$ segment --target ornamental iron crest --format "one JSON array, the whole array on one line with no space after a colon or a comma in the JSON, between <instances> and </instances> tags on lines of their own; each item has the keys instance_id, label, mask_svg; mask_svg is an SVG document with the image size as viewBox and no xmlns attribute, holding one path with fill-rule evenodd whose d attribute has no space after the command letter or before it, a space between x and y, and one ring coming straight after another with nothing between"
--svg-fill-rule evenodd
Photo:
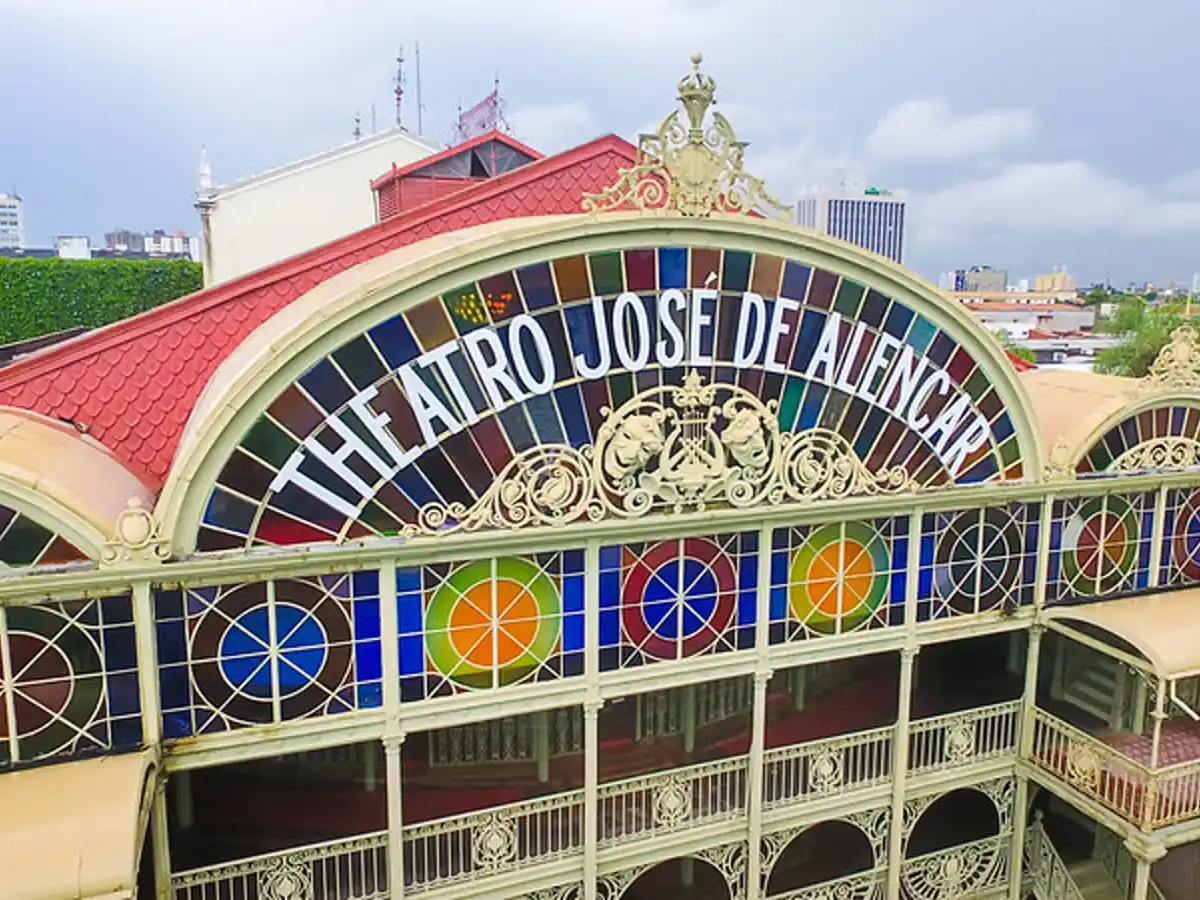
<instances>
[{"instance_id":1,"label":"ornamental iron crest","mask_svg":"<svg viewBox=\"0 0 1200 900\"><path fill-rule=\"evenodd\" d=\"M635 167L622 171L617 182L599 194L584 194L583 207L586 213L630 208L645 211L671 211L694 217L705 217L714 213L755 214L787 222L791 210L769 194L762 180L747 173L743 167L746 142L739 141L729 121L719 111L711 113L711 124L706 125L706 117L714 101L716 81L700 71L701 53L691 56L692 70L678 82L678 98L689 123L685 129L677 109L664 118L653 134L640 134Z\"/></svg>"},{"instance_id":2,"label":"ornamental iron crest","mask_svg":"<svg viewBox=\"0 0 1200 900\"><path fill-rule=\"evenodd\" d=\"M557 444L532 447L512 460L483 495L469 507L461 503L430 503L420 509L417 523L405 528L405 536L562 524L582 519L596 521L609 516L635 518L655 509L680 512L720 506L742 508L765 504L837 500L859 495L890 494L913 489L914 482L903 466L874 472L868 469L841 435L822 429L787 434L780 431L775 401L764 402L740 386L721 383L705 384L699 373L692 370L681 385L658 385L638 394L613 411L604 408L594 444L578 448Z\"/></svg>"},{"instance_id":3,"label":"ornamental iron crest","mask_svg":"<svg viewBox=\"0 0 1200 900\"><path fill-rule=\"evenodd\" d=\"M1191 468L1200 465L1200 443L1191 438L1175 436L1167 436L1150 440L1129 449L1116 459L1108 469L1112 471L1136 471Z\"/></svg>"},{"instance_id":4,"label":"ornamental iron crest","mask_svg":"<svg viewBox=\"0 0 1200 900\"><path fill-rule=\"evenodd\" d=\"M1165 345L1158 355L1145 378L1145 384L1150 390L1165 389L1192 389L1200 387L1200 341L1195 330L1190 326L1186 325L1178 328L1173 332L1169 343Z\"/></svg>"}]
</instances>

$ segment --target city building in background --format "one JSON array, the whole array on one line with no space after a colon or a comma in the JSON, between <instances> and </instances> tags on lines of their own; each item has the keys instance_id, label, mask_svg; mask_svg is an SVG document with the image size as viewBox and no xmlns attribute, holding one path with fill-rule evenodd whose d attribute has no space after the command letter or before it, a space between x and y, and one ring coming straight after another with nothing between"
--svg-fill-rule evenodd
<instances>
[{"instance_id":1,"label":"city building in background","mask_svg":"<svg viewBox=\"0 0 1200 900\"><path fill-rule=\"evenodd\" d=\"M202 155L196 204L200 217L206 285L220 283L370 226L376 221L376 203L371 181L394 165L406 166L437 151L439 147L399 126L283 166L226 184L215 183L206 155Z\"/></svg>"},{"instance_id":2,"label":"city building in background","mask_svg":"<svg viewBox=\"0 0 1200 900\"><path fill-rule=\"evenodd\" d=\"M801 197L796 206L796 224L841 239L879 254L899 263L903 260L906 202L900 195L868 185L865 175L856 171L846 171L843 175L836 191L815 190Z\"/></svg>"},{"instance_id":3,"label":"city building in background","mask_svg":"<svg viewBox=\"0 0 1200 900\"><path fill-rule=\"evenodd\" d=\"M794 225L744 165L732 124L711 128L714 85L696 58L677 88L690 129L676 110L637 149L613 134L489 177L238 280L0 365L0 878L4 900L662 900L1096 900L1200 897L1200 340L1179 328L1143 380L1017 365L956 300L873 253Z\"/></svg>"},{"instance_id":4,"label":"city building in background","mask_svg":"<svg viewBox=\"0 0 1200 900\"><path fill-rule=\"evenodd\" d=\"M1050 273L1035 275L1035 290L1039 292L1072 293L1078 289L1075 278L1069 274L1066 267L1055 267Z\"/></svg>"},{"instance_id":5,"label":"city building in background","mask_svg":"<svg viewBox=\"0 0 1200 900\"><path fill-rule=\"evenodd\" d=\"M0 193L0 248L23 248L25 244L23 199L18 195Z\"/></svg>"},{"instance_id":6,"label":"city building in background","mask_svg":"<svg viewBox=\"0 0 1200 900\"><path fill-rule=\"evenodd\" d=\"M944 273L939 277L939 287L945 290L956 292L975 292L1002 293L1008 289L1007 272L987 265L978 265L965 269L959 269L952 272Z\"/></svg>"}]
</instances>

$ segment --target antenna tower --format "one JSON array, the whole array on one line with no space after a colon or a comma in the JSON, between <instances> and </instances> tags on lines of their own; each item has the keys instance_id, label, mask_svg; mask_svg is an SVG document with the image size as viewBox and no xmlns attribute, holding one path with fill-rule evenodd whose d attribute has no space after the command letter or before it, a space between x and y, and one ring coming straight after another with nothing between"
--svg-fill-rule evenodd
<instances>
[{"instance_id":1,"label":"antenna tower","mask_svg":"<svg viewBox=\"0 0 1200 900\"><path fill-rule=\"evenodd\" d=\"M403 97L406 84L406 78L404 68L404 52L403 45L401 45L396 59L397 69L394 79L395 113L397 127L403 128Z\"/></svg>"},{"instance_id":2,"label":"antenna tower","mask_svg":"<svg viewBox=\"0 0 1200 900\"><path fill-rule=\"evenodd\" d=\"M417 131L418 135L423 135L423 113L424 109L422 95L420 46L418 41L415 45L416 87L417 121Z\"/></svg>"}]
</instances>

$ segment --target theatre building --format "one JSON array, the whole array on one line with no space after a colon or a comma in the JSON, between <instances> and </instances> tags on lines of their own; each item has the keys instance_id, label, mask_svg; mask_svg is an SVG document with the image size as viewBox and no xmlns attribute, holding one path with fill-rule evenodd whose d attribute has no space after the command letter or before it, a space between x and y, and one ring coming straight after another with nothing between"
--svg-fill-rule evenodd
<instances>
[{"instance_id":1,"label":"theatre building","mask_svg":"<svg viewBox=\"0 0 1200 900\"><path fill-rule=\"evenodd\" d=\"M381 900L387 898L910 900L1192 897L1200 832L1200 342L1181 328L1142 380L1018 367L965 310L901 266L796 226L751 174L698 60L678 86L681 107L635 148L611 135L556 156L509 156L344 239L24 358L0 371L0 890L2 900Z\"/></svg>"}]
</instances>

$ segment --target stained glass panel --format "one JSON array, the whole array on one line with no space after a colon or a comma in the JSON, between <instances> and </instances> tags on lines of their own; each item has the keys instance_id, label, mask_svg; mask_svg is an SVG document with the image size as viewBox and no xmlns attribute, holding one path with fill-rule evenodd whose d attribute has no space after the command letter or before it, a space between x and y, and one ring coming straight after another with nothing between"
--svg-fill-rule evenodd
<instances>
[{"instance_id":1,"label":"stained glass panel","mask_svg":"<svg viewBox=\"0 0 1200 900\"><path fill-rule=\"evenodd\" d=\"M1167 491L1163 537L1162 555L1160 562L1162 574L1161 582L1165 585L1179 586L1200 584L1200 489L1176 489Z\"/></svg>"},{"instance_id":2,"label":"stained glass panel","mask_svg":"<svg viewBox=\"0 0 1200 900\"><path fill-rule=\"evenodd\" d=\"M569 550L526 557L509 557L402 569L397 571L397 598L402 699L407 701L580 675L583 664L583 550Z\"/></svg>"},{"instance_id":3,"label":"stained glass panel","mask_svg":"<svg viewBox=\"0 0 1200 900\"><path fill-rule=\"evenodd\" d=\"M1013 423L985 372L951 334L884 292L797 261L715 248L645 247L560 258L463 284L370 328L313 366L275 401L245 437L222 471L204 515L198 545L203 550L392 535L418 524L423 507L473 506L505 465L538 444L580 448L595 444L607 414L642 391L682 383L694 371L705 384L735 385L772 410L783 433L823 429L838 433L872 471L899 466L921 486L1021 478L1022 468Z\"/></svg>"},{"instance_id":4,"label":"stained glass panel","mask_svg":"<svg viewBox=\"0 0 1200 900\"><path fill-rule=\"evenodd\" d=\"M87 560L87 556L70 542L12 508L0 505L0 570L7 568L21 568L38 565L48 565Z\"/></svg>"},{"instance_id":5,"label":"stained glass panel","mask_svg":"<svg viewBox=\"0 0 1200 900\"><path fill-rule=\"evenodd\" d=\"M1165 438L1179 438L1200 443L1200 408L1188 406L1173 406L1146 410L1119 423L1108 431L1088 452L1078 465L1077 470L1082 476L1103 473L1115 465L1127 470L1135 467L1131 465L1132 450L1142 445ZM1140 465L1135 468L1153 469L1155 465Z\"/></svg>"},{"instance_id":6,"label":"stained glass panel","mask_svg":"<svg viewBox=\"0 0 1200 900\"><path fill-rule=\"evenodd\" d=\"M1051 545L1047 590L1048 599L1057 601L1128 593L1146 588L1149 582L1153 525L1154 496L1150 494L1112 495L1055 501L1052 518Z\"/></svg>"},{"instance_id":7,"label":"stained glass panel","mask_svg":"<svg viewBox=\"0 0 1200 900\"><path fill-rule=\"evenodd\" d=\"M141 741L140 701L132 608L129 596L93 599L0 608L0 763L23 762L60 755L70 756L137 747Z\"/></svg>"},{"instance_id":8,"label":"stained glass panel","mask_svg":"<svg viewBox=\"0 0 1200 900\"><path fill-rule=\"evenodd\" d=\"M1010 610L1033 602L1036 579L1038 508L1037 504L1014 504L1009 506L944 512L924 515L922 522L918 592L918 618L922 620L997 610Z\"/></svg>"},{"instance_id":9,"label":"stained glass panel","mask_svg":"<svg viewBox=\"0 0 1200 900\"><path fill-rule=\"evenodd\" d=\"M156 622L165 736L169 737L209 733L300 718L377 707L382 703L381 640L377 572L370 571L343 575L163 591L156 598Z\"/></svg>"},{"instance_id":10,"label":"stained glass panel","mask_svg":"<svg viewBox=\"0 0 1200 900\"><path fill-rule=\"evenodd\" d=\"M608 670L753 647L758 534L742 533L602 547L600 551L600 647L601 669Z\"/></svg>"},{"instance_id":11,"label":"stained glass panel","mask_svg":"<svg viewBox=\"0 0 1200 900\"><path fill-rule=\"evenodd\" d=\"M907 519L897 517L859 522L848 522L775 529L771 556L770 639L772 643L842 634L903 623L907 558Z\"/></svg>"}]
</instances>

